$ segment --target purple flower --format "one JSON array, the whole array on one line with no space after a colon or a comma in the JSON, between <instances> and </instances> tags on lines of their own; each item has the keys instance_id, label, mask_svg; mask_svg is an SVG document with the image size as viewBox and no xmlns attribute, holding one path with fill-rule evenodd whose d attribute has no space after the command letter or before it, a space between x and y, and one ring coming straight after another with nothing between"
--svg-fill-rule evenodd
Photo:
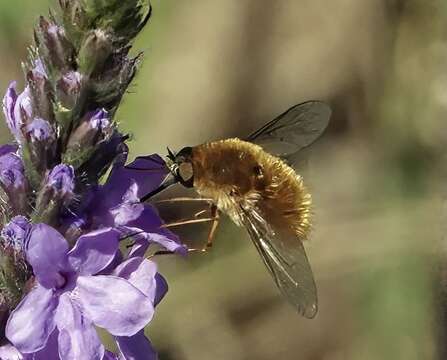
<instances>
[{"instance_id":1,"label":"purple flower","mask_svg":"<svg viewBox=\"0 0 447 360\"><path fill-rule=\"evenodd\" d=\"M1 232L1 235L5 242L7 246L11 246L17 251L22 251L25 239L31 227L29 220L25 217L20 215L14 217L9 223L4 226Z\"/></svg>"},{"instance_id":2,"label":"purple flower","mask_svg":"<svg viewBox=\"0 0 447 360\"><path fill-rule=\"evenodd\" d=\"M82 122L70 137L68 145L69 150L73 149L79 151L79 149L84 150L89 147L96 147L101 142L106 139L109 139L113 132L113 127L110 120L110 116L106 110L101 109L94 112L91 112L87 114Z\"/></svg>"},{"instance_id":3,"label":"purple flower","mask_svg":"<svg viewBox=\"0 0 447 360\"><path fill-rule=\"evenodd\" d=\"M23 163L20 157L16 153L10 152L0 156L0 181L4 188L7 193L13 190L17 190L24 189L26 184L26 179L24 173L24 168Z\"/></svg>"},{"instance_id":4,"label":"purple flower","mask_svg":"<svg viewBox=\"0 0 447 360\"><path fill-rule=\"evenodd\" d=\"M110 121L110 116L108 113L105 109L101 109L99 110L98 110L92 114L91 115L90 120L89 120L94 128L102 128L109 125Z\"/></svg>"},{"instance_id":5,"label":"purple flower","mask_svg":"<svg viewBox=\"0 0 447 360\"><path fill-rule=\"evenodd\" d=\"M10 206L14 213L24 213L28 206L27 199L28 182L26 178L23 163L16 151L16 147L9 145L0 146L0 185L8 196Z\"/></svg>"},{"instance_id":6,"label":"purple flower","mask_svg":"<svg viewBox=\"0 0 447 360\"><path fill-rule=\"evenodd\" d=\"M39 58L37 58L34 62L34 68L31 70L34 77L35 78L43 79L47 79L47 72L43 63L41 59Z\"/></svg>"},{"instance_id":7,"label":"purple flower","mask_svg":"<svg viewBox=\"0 0 447 360\"><path fill-rule=\"evenodd\" d=\"M137 243L133 252L138 250L137 255L142 256L151 243L157 243L169 250L182 254L186 254L186 247L181 244L177 236L163 226L164 224L154 207L149 204L143 204L139 202L139 198L158 187L168 171L162 159L157 154L137 159L126 167L121 163L115 165L108 179L104 185L92 188L88 195L81 202L82 206L74 210L75 216L71 215L66 221L66 227L70 233L78 233L77 226L82 226L84 232L104 227L114 227L119 229L123 235L135 234L134 239Z\"/></svg>"},{"instance_id":8,"label":"purple flower","mask_svg":"<svg viewBox=\"0 0 447 360\"><path fill-rule=\"evenodd\" d=\"M17 99L16 86L16 81L10 82L10 84L3 99L3 110L6 122L11 132L15 138L17 138L20 130L19 124L17 124L14 113L14 110Z\"/></svg>"},{"instance_id":9,"label":"purple flower","mask_svg":"<svg viewBox=\"0 0 447 360\"><path fill-rule=\"evenodd\" d=\"M79 96L81 92L83 79L82 75L77 71L70 70L65 73L61 77L57 84L57 93L59 101L68 109L72 109L76 104L79 99Z\"/></svg>"},{"instance_id":10,"label":"purple flower","mask_svg":"<svg viewBox=\"0 0 447 360\"><path fill-rule=\"evenodd\" d=\"M54 167L49 174L46 180L46 187L50 188L56 196L60 198L64 198L68 199L72 197L74 188L74 170L72 166L67 165L63 164L59 164Z\"/></svg>"},{"instance_id":11,"label":"purple flower","mask_svg":"<svg viewBox=\"0 0 447 360\"><path fill-rule=\"evenodd\" d=\"M3 110L7 124L11 132L18 142L21 138L21 128L23 124L27 123L27 120L32 118L32 102L30 90L28 86L25 89L20 95L17 95L16 88L16 81L11 82L3 99Z\"/></svg>"},{"instance_id":12,"label":"purple flower","mask_svg":"<svg viewBox=\"0 0 447 360\"><path fill-rule=\"evenodd\" d=\"M80 89L82 79L82 75L79 72L75 71L69 71L62 76L61 87L67 95L77 95Z\"/></svg>"},{"instance_id":13,"label":"purple flower","mask_svg":"<svg viewBox=\"0 0 447 360\"><path fill-rule=\"evenodd\" d=\"M37 224L32 227L26 249L27 262L32 266L38 284L21 302L11 314L6 327L6 336L17 349L23 353L31 353L44 349L50 336L56 329L59 333L58 337L59 355L61 359L103 359L104 349L95 330L94 325L108 330L112 335L129 337L138 333L153 318L154 304L150 297L145 295L150 293L155 280L153 267L146 265L149 261L144 259L136 266L126 273L127 278L120 272L110 275L99 275L113 260L118 249L119 233L112 229L99 230L80 237L73 249L69 250L67 242L58 231L45 224ZM140 284L147 281L148 285L143 290L139 289Z\"/></svg>"},{"instance_id":14,"label":"purple flower","mask_svg":"<svg viewBox=\"0 0 447 360\"><path fill-rule=\"evenodd\" d=\"M41 142L49 140L51 142L55 140L55 133L50 123L47 121L40 118L36 118L26 126L26 133L30 138L31 142Z\"/></svg>"}]
</instances>

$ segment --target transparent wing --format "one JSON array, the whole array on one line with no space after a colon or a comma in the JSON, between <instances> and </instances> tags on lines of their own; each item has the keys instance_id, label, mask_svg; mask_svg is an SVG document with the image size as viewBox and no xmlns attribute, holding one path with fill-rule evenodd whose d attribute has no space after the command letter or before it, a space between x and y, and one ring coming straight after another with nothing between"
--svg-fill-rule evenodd
<instances>
[{"instance_id":1,"label":"transparent wing","mask_svg":"<svg viewBox=\"0 0 447 360\"><path fill-rule=\"evenodd\" d=\"M272 229L259 212L255 210L242 210L241 217L246 228L264 263L273 277L276 284L283 294L299 313L308 318L313 318L316 314L318 310L318 304L316 287L311 268L303 246L301 242L293 232Z\"/></svg>"},{"instance_id":2,"label":"transparent wing","mask_svg":"<svg viewBox=\"0 0 447 360\"><path fill-rule=\"evenodd\" d=\"M246 140L257 144L261 146L268 152L281 157L286 157L310 145L321 135L328 125L331 114L331 110L328 105L320 101L309 101L294 106L283 113L250 135Z\"/></svg>"}]
</instances>

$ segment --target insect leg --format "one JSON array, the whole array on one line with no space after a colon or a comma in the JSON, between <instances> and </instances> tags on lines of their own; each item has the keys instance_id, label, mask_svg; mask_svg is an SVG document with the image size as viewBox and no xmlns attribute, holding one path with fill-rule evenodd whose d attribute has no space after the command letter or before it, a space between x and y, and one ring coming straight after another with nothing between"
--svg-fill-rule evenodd
<instances>
[{"instance_id":1,"label":"insect leg","mask_svg":"<svg viewBox=\"0 0 447 360\"><path fill-rule=\"evenodd\" d=\"M210 222L215 220L217 218L215 217L208 217L210 218L194 219L186 219L175 222L164 224L159 227L164 228L166 228L179 226L183 225L199 223L206 222Z\"/></svg>"},{"instance_id":2,"label":"insect leg","mask_svg":"<svg viewBox=\"0 0 447 360\"><path fill-rule=\"evenodd\" d=\"M211 216L215 219L212 224L211 228L209 232L207 241L206 245L206 248L211 248L214 237L217 227L218 226L220 217L219 216L218 210L216 205L212 204L210 209L211 213Z\"/></svg>"},{"instance_id":3,"label":"insect leg","mask_svg":"<svg viewBox=\"0 0 447 360\"><path fill-rule=\"evenodd\" d=\"M209 198L202 198L184 197L178 197L176 198L164 199L153 202L156 204L160 203L179 202L185 202L189 201L194 202L201 202L199 201L206 202L210 202L213 200Z\"/></svg>"}]
</instances>

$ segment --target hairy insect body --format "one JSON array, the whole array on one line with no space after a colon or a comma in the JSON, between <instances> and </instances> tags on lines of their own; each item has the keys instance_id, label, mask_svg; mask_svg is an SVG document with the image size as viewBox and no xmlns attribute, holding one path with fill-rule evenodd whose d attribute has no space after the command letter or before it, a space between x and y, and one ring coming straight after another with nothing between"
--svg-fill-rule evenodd
<instances>
[{"instance_id":1,"label":"hairy insect body","mask_svg":"<svg viewBox=\"0 0 447 360\"><path fill-rule=\"evenodd\" d=\"M240 207L247 211L256 210L269 224L274 231L279 229L294 232L301 241L306 240L311 228L311 197L304 185L301 177L290 167L280 159L266 152L260 146L235 138L201 144L192 148L192 163L194 175L194 187L201 196L212 198L219 209L229 215L236 224L243 225Z\"/></svg>"}]
</instances>

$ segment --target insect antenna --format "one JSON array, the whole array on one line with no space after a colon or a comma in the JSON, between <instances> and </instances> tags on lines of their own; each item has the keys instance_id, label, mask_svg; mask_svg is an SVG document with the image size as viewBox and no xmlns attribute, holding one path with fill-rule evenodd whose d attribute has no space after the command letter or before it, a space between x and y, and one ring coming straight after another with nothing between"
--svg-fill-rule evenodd
<instances>
[{"instance_id":1,"label":"insect antenna","mask_svg":"<svg viewBox=\"0 0 447 360\"><path fill-rule=\"evenodd\" d=\"M175 154L173 153L169 147L167 147L168 155L167 157L172 161L175 161Z\"/></svg>"}]
</instances>

